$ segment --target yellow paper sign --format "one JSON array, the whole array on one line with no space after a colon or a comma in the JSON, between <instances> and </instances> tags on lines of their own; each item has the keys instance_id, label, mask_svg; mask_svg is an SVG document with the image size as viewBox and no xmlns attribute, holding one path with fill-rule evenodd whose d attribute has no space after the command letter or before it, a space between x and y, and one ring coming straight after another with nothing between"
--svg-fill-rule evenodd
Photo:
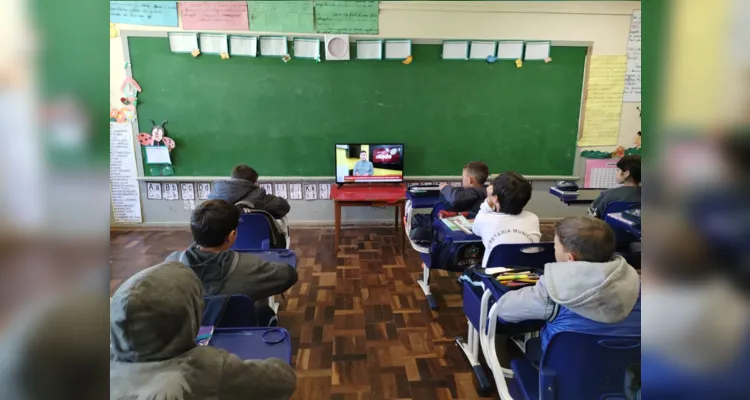
<instances>
[{"instance_id":1,"label":"yellow paper sign","mask_svg":"<svg viewBox=\"0 0 750 400\"><path fill-rule=\"evenodd\" d=\"M592 56L589 68L589 76L582 135L578 142L578 146L601 146L616 145L618 140L624 85L624 79L626 68L626 55L620 56Z\"/></svg>"}]
</instances>

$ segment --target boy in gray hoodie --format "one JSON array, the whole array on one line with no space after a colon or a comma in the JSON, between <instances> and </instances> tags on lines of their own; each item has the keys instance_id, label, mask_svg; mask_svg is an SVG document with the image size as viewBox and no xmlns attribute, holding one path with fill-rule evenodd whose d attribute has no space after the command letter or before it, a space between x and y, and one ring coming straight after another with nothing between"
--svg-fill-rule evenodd
<instances>
[{"instance_id":1,"label":"boy in gray hoodie","mask_svg":"<svg viewBox=\"0 0 750 400\"><path fill-rule=\"evenodd\" d=\"M615 242L613 230L604 221L588 216L567 217L556 224L554 237L556 263L547 263L543 274L536 285L509 292L498 299L499 318L506 322L514 323L529 320L543 320L547 322L541 333L541 340L531 340L527 342L526 351L528 358L538 362L551 337L561 331L571 331L610 335L640 335L640 277L635 269L620 256L615 256Z\"/></svg>"},{"instance_id":2,"label":"boy in gray hoodie","mask_svg":"<svg viewBox=\"0 0 750 400\"><path fill-rule=\"evenodd\" d=\"M296 269L287 264L268 262L248 253L241 253L230 250L236 239L240 213L237 207L223 200L208 200L196 207L191 216L191 229L194 241L185 251L177 251L168 256L165 261L179 261L191 269L202 282L206 296L244 294L261 304L266 304L266 298L284 292L297 282L298 276Z\"/></svg>"},{"instance_id":3,"label":"boy in gray hoodie","mask_svg":"<svg viewBox=\"0 0 750 400\"><path fill-rule=\"evenodd\" d=\"M161 264L139 272L121 285L112 297L110 307L110 400L162 399L178 399L185 400L212 399L223 400L257 398L262 399L289 399L296 389L296 375L293 369L282 360L270 359L260 361L242 360L226 351L209 346L196 346L196 340L203 310L203 289L196 275L177 262Z\"/></svg>"}]
</instances>

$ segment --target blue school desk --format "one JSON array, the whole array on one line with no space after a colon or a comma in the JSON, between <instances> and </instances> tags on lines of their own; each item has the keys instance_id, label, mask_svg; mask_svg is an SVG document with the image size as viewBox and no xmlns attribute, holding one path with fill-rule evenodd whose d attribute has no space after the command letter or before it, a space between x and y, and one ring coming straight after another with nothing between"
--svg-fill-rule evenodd
<instances>
[{"instance_id":1,"label":"blue school desk","mask_svg":"<svg viewBox=\"0 0 750 400\"><path fill-rule=\"evenodd\" d=\"M430 191L424 194L418 195L414 195L407 189L406 194L407 199L412 202L412 208L417 209L433 208L435 204L439 201L440 192L436 190Z\"/></svg>"},{"instance_id":2,"label":"blue school desk","mask_svg":"<svg viewBox=\"0 0 750 400\"><path fill-rule=\"evenodd\" d=\"M565 192L550 186L549 193L558 198L567 205L582 204L591 204L600 194L600 193L607 189L580 188L575 192Z\"/></svg>"},{"instance_id":3,"label":"blue school desk","mask_svg":"<svg viewBox=\"0 0 750 400\"><path fill-rule=\"evenodd\" d=\"M286 249L281 249L277 250L241 250L237 252L251 254L268 262L282 263L287 264L296 269L297 259L296 253L294 251ZM275 313L278 313L279 303L272 295L269 299L269 305Z\"/></svg>"},{"instance_id":4,"label":"blue school desk","mask_svg":"<svg viewBox=\"0 0 750 400\"><path fill-rule=\"evenodd\" d=\"M634 235L638 239L636 240L641 240L641 226L623 217L621 212L616 213L610 213L605 216L605 220L610 226L619 228L624 230Z\"/></svg>"},{"instance_id":5,"label":"blue school desk","mask_svg":"<svg viewBox=\"0 0 750 400\"><path fill-rule=\"evenodd\" d=\"M223 349L230 353L237 355L240 359L247 360L262 360L272 358L277 358L291 364L291 342L289 334L284 328L216 328L210 340L209 345L218 348Z\"/></svg>"}]
</instances>

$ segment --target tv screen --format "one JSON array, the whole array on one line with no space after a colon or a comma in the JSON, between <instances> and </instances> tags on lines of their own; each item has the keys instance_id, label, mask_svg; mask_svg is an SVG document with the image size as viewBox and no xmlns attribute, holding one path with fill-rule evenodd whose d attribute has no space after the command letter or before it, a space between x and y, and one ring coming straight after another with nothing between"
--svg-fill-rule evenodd
<instances>
[{"instance_id":1,"label":"tv screen","mask_svg":"<svg viewBox=\"0 0 750 400\"><path fill-rule=\"evenodd\" d=\"M336 178L336 183L352 183L403 182L404 144L336 144L335 154Z\"/></svg>"}]
</instances>

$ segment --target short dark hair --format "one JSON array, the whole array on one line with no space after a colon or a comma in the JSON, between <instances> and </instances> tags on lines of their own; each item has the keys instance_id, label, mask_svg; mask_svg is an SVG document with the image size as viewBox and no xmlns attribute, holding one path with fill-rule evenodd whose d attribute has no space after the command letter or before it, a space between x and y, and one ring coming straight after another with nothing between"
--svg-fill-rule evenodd
<instances>
[{"instance_id":1,"label":"short dark hair","mask_svg":"<svg viewBox=\"0 0 750 400\"><path fill-rule=\"evenodd\" d=\"M488 167L485 163L477 161L473 161L465 165L464 168L467 172L468 175L472 177L476 180L478 184L483 185L486 181L489 175L489 171Z\"/></svg>"},{"instance_id":2,"label":"short dark hair","mask_svg":"<svg viewBox=\"0 0 750 400\"><path fill-rule=\"evenodd\" d=\"M234 167L231 177L235 179L240 179L249 181L253 183L257 182L259 176L257 172L251 167L245 164L241 164Z\"/></svg>"},{"instance_id":3,"label":"short dark hair","mask_svg":"<svg viewBox=\"0 0 750 400\"><path fill-rule=\"evenodd\" d=\"M555 234L565 250L575 255L577 261L598 262L605 262L609 261L613 258L615 250L615 238L613 230L607 223L602 220L588 216L577 216L573 217L569 217L559 221L555 225Z\"/></svg>"},{"instance_id":4,"label":"short dark hair","mask_svg":"<svg viewBox=\"0 0 750 400\"><path fill-rule=\"evenodd\" d=\"M617 168L624 172L629 172L629 178L632 178L633 181L639 184L641 183L641 159L640 155L628 155L621 158L616 164Z\"/></svg>"},{"instance_id":5,"label":"short dark hair","mask_svg":"<svg viewBox=\"0 0 750 400\"><path fill-rule=\"evenodd\" d=\"M492 184L493 188L493 195L497 196L500 207L500 212L507 214L516 215L520 214L530 199L532 190L530 182L521 175L512 171L502 173L495 178Z\"/></svg>"},{"instance_id":6,"label":"short dark hair","mask_svg":"<svg viewBox=\"0 0 750 400\"><path fill-rule=\"evenodd\" d=\"M360 154L364 153L367 154L367 151L363 150L362 151L361 149Z\"/></svg>"},{"instance_id":7,"label":"short dark hair","mask_svg":"<svg viewBox=\"0 0 750 400\"><path fill-rule=\"evenodd\" d=\"M240 213L239 209L227 201L219 199L205 201L197 206L192 214L190 223L193 239L199 246L206 247L216 247L222 245L233 230L237 229L240 217Z\"/></svg>"}]
</instances>

